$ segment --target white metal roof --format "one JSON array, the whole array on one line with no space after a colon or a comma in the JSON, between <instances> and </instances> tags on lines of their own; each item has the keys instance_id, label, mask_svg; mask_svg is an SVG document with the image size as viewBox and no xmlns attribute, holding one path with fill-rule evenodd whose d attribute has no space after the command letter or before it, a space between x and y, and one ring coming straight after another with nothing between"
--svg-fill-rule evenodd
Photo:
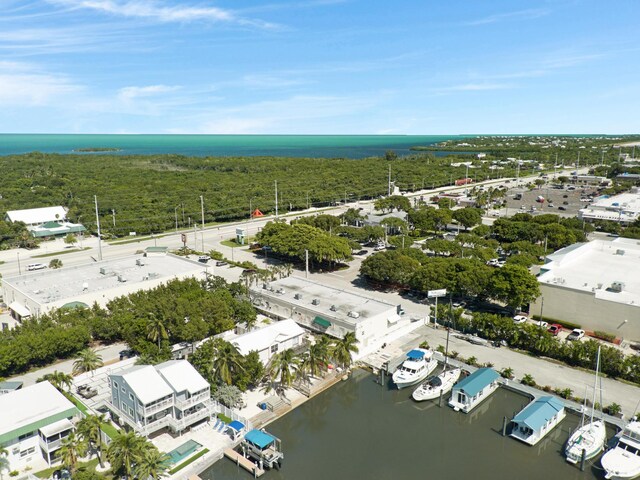
<instances>
[{"instance_id":1,"label":"white metal roof","mask_svg":"<svg viewBox=\"0 0 640 480\"><path fill-rule=\"evenodd\" d=\"M299 336L304 335L305 331L292 319L287 319L269 325L263 328L242 335L234 339L232 342L243 356L252 351L257 351L259 352L268 348L273 344L280 343Z\"/></svg>"},{"instance_id":2,"label":"white metal roof","mask_svg":"<svg viewBox=\"0 0 640 480\"><path fill-rule=\"evenodd\" d=\"M127 383L135 394L142 402L146 404L164 397L172 395L173 391L154 367L149 365L136 365L122 372L118 373Z\"/></svg>"},{"instance_id":3,"label":"white metal roof","mask_svg":"<svg viewBox=\"0 0 640 480\"><path fill-rule=\"evenodd\" d=\"M187 391L193 394L209 387L208 383L187 360L172 360L160 364L155 367L160 374L172 389L177 393Z\"/></svg>"},{"instance_id":4,"label":"white metal roof","mask_svg":"<svg viewBox=\"0 0 640 480\"><path fill-rule=\"evenodd\" d=\"M48 382L44 381L0 396L0 435L8 433L22 427L44 420L49 417L59 414L74 408L74 405Z\"/></svg>"},{"instance_id":5,"label":"white metal roof","mask_svg":"<svg viewBox=\"0 0 640 480\"><path fill-rule=\"evenodd\" d=\"M33 224L38 224L51 221L62 220L66 218L67 211L68 210L61 206L56 206L52 207L47 207L21 210L7 211L7 216L11 222L16 222L18 221L23 222L28 225Z\"/></svg>"},{"instance_id":6,"label":"white metal roof","mask_svg":"<svg viewBox=\"0 0 640 480\"><path fill-rule=\"evenodd\" d=\"M542 273L537 277L540 283L593 293L596 298L640 307L640 254L640 241L634 239L618 238L612 241L598 240L565 248L547 257L548 262L540 268ZM619 293L611 288L614 282L620 282L625 285Z\"/></svg>"},{"instance_id":7,"label":"white metal roof","mask_svg":"<svg viewBox=\"0 0 640 480\"><path fill-rule=\"evenodd\" d=\"M39 430L47 437L49 437L58 433L74 428L73 423L66 418L50 424L40 428Z\"/></svg>"}]
</instances>

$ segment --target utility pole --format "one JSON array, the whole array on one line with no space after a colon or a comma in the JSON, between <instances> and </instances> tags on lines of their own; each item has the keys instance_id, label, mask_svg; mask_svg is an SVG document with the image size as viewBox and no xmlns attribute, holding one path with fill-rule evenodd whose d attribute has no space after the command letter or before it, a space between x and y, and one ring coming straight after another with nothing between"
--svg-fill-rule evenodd
<instances>
[{"instance_id":1,"label":"utility pole","mask_svg":"<svg viewBox=\"0 0 640 480\"><path fill-rule=\"evenodd\" d=\"M197 224L198 223L194 222L194 250L197 250Z\"/></svg>"},{"instance_id":2,"label":"utility pole","mask_svg":"<svg viewBox=\"0 0 640 480\"><path fill-rule=\"evenodd\" d=\"M201 202L201 229L203 230L205 226L204 207L203 197L201 194L200 198Z\"/></svg>"},{"instance_id":3,"label":"utility pole","mask_svg":"<svg viewBox=\"0 0 640 480\"><path fill-rule=\"evenodd\" d=\"M175 218L175 228L176 234L178 231L178 220L177 211L178 207L176 206L174 210Z\"/></svg>"},{"instance_id":4,"label":"utility pole","mask_svg":"<svg viewBox=\"0 0 640 480\"><path fill-rule=\"evenodd\" d=\"M388 174L388 196L391 196L391 165L389 165Z\"/></svg>"},{"instance_id":5,"label":"utility pole","mask_svg":"<svg viewBox=\"0 0 640 480\"><path fill-rule=\"evenodd\" d=\"M15 252L17 253L17 258L19 273L20 276L21 274L21 269L20 262L19 251Z\"/></svg>"},{"instance_id":6,"label":"utility pole","mask_svg":"<svg viewBox=\"0 0 640 480\"><path fill-rule=\"evenodd\" d=\"M113 225L115 229L116 224L115 215L115 209L111 209L113 221Z\"/></svg>"},{"instance_id":7,"label":"utility pole","mask_svg":"<svg viewBox=\"0 0 640 480\"><path fill-rule=\"evenodd\" d=\"M603 150L602 149L601 162L600 166L603 166L604 160L604 155L605 151Z\"/></svg>"},{"instance_id":8,"label":"utility pole","mask_svg":"<svg viewBox=\"0 0 640 480\"><path fill-rule=\"evenodd\" d=\"M98 196L94 195L95 208L96 216L97 229L98 241L98 252L99 260L102 261L101 239L100 223L99 219L98 208L97 197Z\"/></svg>"},{"instance_id":9,"label":"utility pole","mask_svg":"<svg viewBox=\"0 0 640 480\"><path fill-rule=\"evenodd\" d=\"M309 254L308 250L305 250L305 278L308 278L309 270Z\"/></svg>"},{"instance_id":10,"label":"utility pole","mask_svg":"<svg viewBox=\"0 0 640 480\"><path fill-rule=\"evenodd\" d=\"M278 193L277 184L277 180L275 180L275 216L277 220L278 218Z\"/></svg>"}]
</instances>

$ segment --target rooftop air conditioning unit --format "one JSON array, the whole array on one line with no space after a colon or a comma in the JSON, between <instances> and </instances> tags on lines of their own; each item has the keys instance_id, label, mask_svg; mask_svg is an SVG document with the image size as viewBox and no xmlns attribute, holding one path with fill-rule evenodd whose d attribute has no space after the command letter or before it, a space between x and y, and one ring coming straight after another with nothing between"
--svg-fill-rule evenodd
<instances>
[{"instance_id":1,"label":"rooftop air conditioning unit","mask_svg":"<svg viewBox=\"0 0 640 480\"><path fill-rule=\"evenodd\" d=\"M624 289L625 283L616 281L611 284L610 291L616 292L620 292Z\"/></svg>"},{"instance_id":2,"label":"rooftop air conditioning unit","mask_svg":"<svg viewBox=\"0 0 640 480\"><path fill-rule=\"evenodd\" d=\"M264 283L263 285L263 289L268 290L270 290L270 285L268 283Z\"/></svg>"},{"instance_id":3,"label":"rooftop air conditioning unit","mask_svg":"<svg viewBox=\"0 0 640 480\"><path fill-rule=\"evenodd\" d=\"M318 305L320 304L320 300L316 298L314 298L311 303L313 304L311 305Z\"/></svg>"},{"instance_id":4,"label":"rooftop air conditioning unit","mask_svg":"<svg viewBox=\"0 0 640 480\"><path fill-rule=\"evenodd\" d=\"M615 255L619 255L621 256L625 254L625 250L619 249L617 249L615 253Z\"/></svg>"},{"instance_id":5,"label":"rooftop air conditioning unit","mask_svg":"<svg viewBox=\"0 0 640 480\"><path fill-rule=\"evenodd\" d=\"M352 318L356 319L360 317L360 315L359 313L354 311L350 311L349 313L348 311L348 316Z\"/></svg>"},{"instance_id":6,"label":"rooftop air conditioning unit","mask_svg":"<svg viewBox=\"0 0 640 480\"><path fill-rule=\"evenodd\" d=\"M101 273L99 274L106 275L107 273L107 268L105 267L100 267L99 272Z\"/></svg>"},{"instance_id":7,"label":"rooftop air conditioning unit","mask_svg":"<svg viewBox=\"0 0 640 480\"><path fill-rule=\"evenodd\" d=\"M302 294L298 293L297 292L294 296L294 299L299 300L302 298Z\"/></svg>"},{"instance_id":8,"label":"rooftop air conditioning unit","mask_svg":"<svg viewBox=\"0 0 640 480\"><path fill-rule=\"evenodd\" d=\"M330 308L330 310L335 312L339 309L334 305L331 305Z\"/></svg>"},{"instance_id":9,"label":"rooftop air conditioning unit","mask_svg":"<svg viewBox=\"0 0 640 480\"><path fill-rule=\"evenodd\" d=\"M82 285L83 291L87 291L89 287L88 288L88 283L86 282L85 281Z\"/></svg>"},{"instance_id":10,"label":"rooftop air conditioning unit","mask_svg":"<svg viewBox=\"0 0 640 480\"><path fill-rule=\"evenodd\" d=\"M279 294L284 294L285 292L284 288L280 288L278 289L277 289L276 293Z\"/></svg>"},{"instance_id":11,"label":"rooftop air conditioning unit","mask_svg":"<svg viewBox=\"0 0 640 480\"><path fill-rule=\"evenodd\" d=\"M122 275L118 275L117 278L118 282L125 283L127 281L126 277L125 277Z\"/></svg>"},{"instance_id":12,"label":"rooftop air conditioning unit","mask_svg":"<svg viewBox=\"0 0 640 480\"><path fill-rule=\"evenodd\" d=\"M143 266L144 264L142 259L136 259L136 265L139 266Z\"/></svg>"}]
</instances>

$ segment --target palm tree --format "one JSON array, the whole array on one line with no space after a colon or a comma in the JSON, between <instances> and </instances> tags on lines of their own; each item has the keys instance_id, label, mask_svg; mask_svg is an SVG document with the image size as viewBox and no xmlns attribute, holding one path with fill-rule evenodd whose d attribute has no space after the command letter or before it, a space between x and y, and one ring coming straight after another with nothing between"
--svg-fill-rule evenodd
<instances>
[{"instance_id":1,"label":"palm tree","mask_svg":"<svg viewBox=\"0 0 640 480\"><path fill-rule=\"evenodd\" d=\"M241 362L241 356L235 346L230 343L223 340L216 340L215 353L213 361L213 378L229 385L232 383L233 377L233 372L237 371L242 369Z\"/></svg>"},{"instance_id":2,"label":"palm tree","mask_svg":"<svg viewBox=\"0 0 640 480\"><path fill-rule=\"evenodd\" d=\"M153 314L149 314L149 318L147 322L147 338L152 341L157 342L158 350L160 350L160 346L161 340L168 340L168 334L166 329L164 325L164 321L155 315Z\"/></svg>"},{"instance_id":3,"label":"palm tree","mask_svg":"<svg viewBox=\"0 0 640 480\"><path fill-rule=\"evenodd\" d=\"M103 365L102 357L94 351L88 348L79 352L73 364L73 369L72 371L73 375L78 375L82 373L88 372L92 372L98 368L102 367Z\"/></svg>"},{"instance_id":4,"label":"palm tree","mask_svg":"<svg viewBox=\"0 0 640 480\"><path fill-rule=\"evenodd\" d=\"M358 341L354 332L347 332L342 340L337 341L332 350L332 356L336 363L338 365L344 368L349 368L353 362L352 353L358 353L359 350L357 346Z\"/></svg>"},{"instance_id":5,"label":"palm tree","mask_svg":"<svg viewBox=\"0 0 640 480\"><path fill-rule=\"evenodd\" d=\"M300 369L300 359L292 349L287 349L273 356L270 362L268 374L272 385L277 385L277 390L282 391L291 386L294 380L298 377L298 373Z\"/></svg>"},{"instance_id":6,"label":"palm tree","mask_svg":"<svg viewBox=\"0 0 640 480\"><path fill-rule=\"evenodd\" d=\"M8 451L2 447L0 447L0 479L4 479L3 472L4 471L8 471L10 468L10 464L8 458Z\"/></svg>"},{"instance_id":7,"label":"palm tree","mask_svg":"<svg viewBox=\"0 0 640 480\"><path fill-rule=\"evenodd\" d=\"M111 443L108 447L106 454L107 458L111 464L113 471L124 475L128 479L132 477L135 464L141 460L147 440L137 435L133 430L129 432L119 434Z\"/></svg>"},{"instance_id":8,"label":"palm tree","mask_svg":"<svg viewBox=\"0 0 640 480\"><path fill-rule=\"evenodd\" d=\"M73 382L73 378L70 375L56 370L52 373L46 374L37 381L48 381L57 389L61 392L64 392L65 390L69 390Z\"/></svg>"},{"instance_id":9,"label":"palm tree","mask_svg":"<svg viewBox=\"0 0 640 480\"><path fill-rule=\"evenodd\" d=\"M62 443L62 445L59 451L59 456L64 466L68 468L72 475L75 471L79 458L83 456L86 452L86 444L75 432L71 432Z\"/></svg>"},{"instance_id":10,"label":"palm tree","mask_svg":"<svg viewBox=\"0 0 640 480\"><path fill-rule=\"evenodd\" d=\"M101 428L107 421L104 415L89 415L80 420L77 425L77 431L81 438L86 442L93 452L95 452L101 468L103 464L101 453L104 446L102 439L102 432Z\"/></svg>"},{"instance_id":11,"label":"palm tree","mask_svg":"<svg viewBox=\"0 0 640 480\"><path fill-rule=\"evenodd\" d=\"M148 479L150 478L156 480L166 475L167 465L167 455L161 452L151 443L147 441L143 446L142 450L142 454L140 458L136 463L134 469L135 476L140 479Z\"/></svg>"},{"instance_id":12,"label":"palm tree","mask_svg":"<svg viewBox=\"0 0 640 480\"><path fill-rule=\"evenodd\" d=\"M303 357L300 370L306 374L317 378L326 367L329 357L329 348L331 345L326 336L324 336L314 344L310 346L309 350Z\"/></svg>"}]
</instances>

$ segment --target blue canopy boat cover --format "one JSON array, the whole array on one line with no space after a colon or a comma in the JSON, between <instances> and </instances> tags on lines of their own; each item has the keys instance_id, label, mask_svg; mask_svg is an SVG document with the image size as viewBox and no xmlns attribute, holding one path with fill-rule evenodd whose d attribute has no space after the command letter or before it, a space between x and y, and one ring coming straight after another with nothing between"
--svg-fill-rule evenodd
<instances>
[{"instance_id":1,"label":"blue canopy boat cover","mask_svg":"<svg viewBox=\"0 0 640 480\"><path fill-rule=\"evenodd\" d=\"M414 360L418 360L423 358L425 354L423 351L417 350L412 350L407 353L407 358L410 359Z\"/></svg>"},{"instance_id":2,"label":"blue canopy boat cover","mask_svg":"<svg viewBox=\"0 0 640 480\"><path fill-rule=\"evenodd\" d=\"M239 432L240 431L245 428L245 425L242 423L238 421L233 421L229 423L228 427Z\"/></svg>"},{"instance_id":3,"label":"blue canopy boat cover","mask_svg":"<svg viewBox=\"0 0 640 480\"><path fill-rule=\"evenodd\" d=\"M255 429L248 432L245 436L245 440L253 444L259 448L264 449L271 445L275 440L275 438L268 434L259 430Z\"/></svg>"}]
</instances>

